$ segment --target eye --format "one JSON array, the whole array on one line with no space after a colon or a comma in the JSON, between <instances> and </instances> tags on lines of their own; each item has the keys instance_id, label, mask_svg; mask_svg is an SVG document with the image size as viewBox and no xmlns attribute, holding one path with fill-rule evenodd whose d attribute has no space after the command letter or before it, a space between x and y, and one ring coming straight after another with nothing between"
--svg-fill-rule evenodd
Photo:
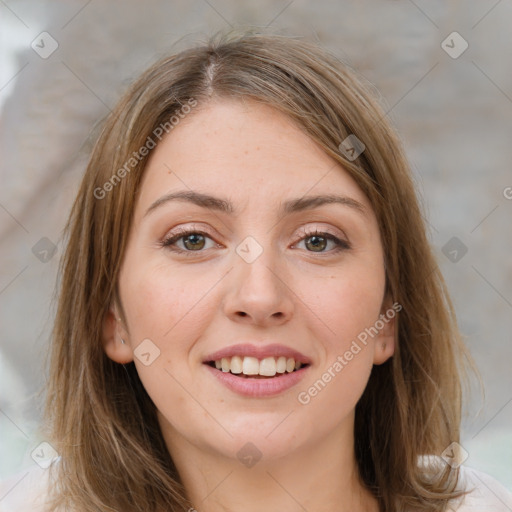
<instances>
[{"instance_id":1,"label":"eye","mask_svg":"<svg viewBox=\"0 0 512 512\"><path fill-rule=\"evenodd\" d=\"M206 232L196 229L182 229L170 235L160 242L160 245L176 252L188 255L201 252L212 247L219 246ZM307 252L326 253L336 253L343 250L347 250L351 248L350 244L346 241L341 239L330 233L322 231L317 230L313 231L304 231L302 236L297 245L304 241ZM325 250L330 246L332 250ZM212 242L208 247L208 241Z\"/></svg>"},{"instance_id":2,"label":"eye","mask_svg":"<svg viewBox=\"0 0 512 512\"><path fill-rule=\"evenodd\" d=\"M343 250L347 250L351 248L350 244L346 241L342 240L330 233L317 230L310 232L304 232L302 237L299 243L304 242L306 249L310 252L324 253L327 252L336 253ZM330 243L333 250L329 251L324 250L329 246Z\"/></svg>"},{"instance_id":3,"label":"eye","mask_svg":"<svg viewBox=\"0 0 512 512\"><path fill-rule=\"evenodd\" d=\"M204 249L207 249L217 245L208 235L208 234L202 231L194 229L183 229L165 238L161 243L161 247L166 247L176 252L188 253L193 252L200 252ZM213 244L206 248L208 239Z\"/></svg>"}]
</instances>

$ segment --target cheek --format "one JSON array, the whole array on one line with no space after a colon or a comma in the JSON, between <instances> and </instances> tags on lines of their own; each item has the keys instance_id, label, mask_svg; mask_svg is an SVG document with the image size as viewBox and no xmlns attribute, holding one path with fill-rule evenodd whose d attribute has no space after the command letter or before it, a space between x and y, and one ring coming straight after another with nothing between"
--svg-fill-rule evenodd
<instances>
[{"instance_id":1,"label":"cheek","mask_svg":"<svg viewBox=\"0 0 512 512\"><path fill-rule=\"evenodd\" d=\"M355 406L366 386L373 366L373 338L368 335L369 330L379 318L384 291L385 277L383 265L365 263L361 260L333 275L313 283L305 279L301 284L303 292L309 293L311 300L307 304L320 321L314 321L315 315L310 315L310 329L314 322L318 331L311 333L317 338L317 346L321 346L320 365L301 388L298 401L309 410L312 418L324 415L326 424L333 425L347 415ZM329 417L324 414L330 410Z\"/></svg>"},{"instance_id":2,"label":"cheek","mask_svg":"<svg viewBox=\"0 0 512 512\"><path fill-rule=\"evenodd\" d=\"M324 277L311 279L303 276L296 285L305 303L317 318L317 322L313 322L312 316L310 326L316 325L319 331L311 333L323 344L326 351L331 352L343 353L350 345L351 341L367 328L373 325L378 320L383 300L385 281L385 276L383 266L367 264L362 261L339 269L336 273Z\"/></svg>"},{"instance_id":3,"label":"cheek","mask_svg":"<svg viewBox=\"0 0 512 512\"><path fill-rule=\"evenodd\" d=\"M163 349L172 341L173 349L179 349L180 345L176 337L183 333L187 333L187 338L194 339L194 333L208 317L208 302L203 299L210 286L207 278L201 279L189 279L181 273L161 266L147 267L142 266L127 267L120 291L123 298L123 303L129 322L130 333L134 336L134 340L147 337L153 339Z\"/></svg>"},{"instance_id":4,"label":"cheek","mask_svg":"<svg viewBox=\"0 0 512 512\"><path fill-rule=\"evenodd\" d=\"M190 396L201 396L201 390L196 388L193 377L195 369L190 356L195 343L211 322L214 314L214 309L206 294L216 281L205 275L200 280L192 279L182 273L173 271L172 276L168 268L161 266L148 267L127 265L121 279L120 290L126 314L129 320L130 337L135 353L142 340L150 339L156 346L158 355L148 366L135 355L134 360L138 374L146 391L157 408L160 420L169 427L171 420L173 426L186 433L190 420L201 426L210 424L204 416L205 412ZM202 437L209 435L206 427Z\"/></svg>"},{"instance_id":5,"label":"cheek","mask_svg":"<svg viewBox=\"0 0 512 512\"><path fill-rule=\"evenodd\" d=\"M196 280L189 280L177 272L171 272L161 265L132 265L128 264L124 267L120 280L120 291L128 321L130 343L134 351L134 361L141 380L148 393L158 407L165 396L168 401L172 395L172 402L176 404L181 398L178 385L171 375L180 381L189 380L190 368L188 362L190 352L196 340L209 322L212 311L204 297L205 292ZM139 357L138 354L151 352L150 358ZM149 358L152 363L147 364Z\"/></svg>"},{"instance_id":6,"label":"cheek","mask_svg":"<svg viewBox=\"0 0 512 512\"><path fill-rule=\"evenodd\" d=\"M377 320L380 307L380 293L372 295L364 292L364 288L358 287L356 291L345 288L329 291L330 301L326 301L320 311L331 314L323 319L330 329L323 329L322 350L320 363L298 392L297 399L303 413L303 420L312 433L319 430L325 434L340 424L351 414L364 391L373 367L373 347L371 338L364 338L365 329L369 328ZM318 423L317 418L321 418L321 427Z\"/></svg>"}]
</instances>

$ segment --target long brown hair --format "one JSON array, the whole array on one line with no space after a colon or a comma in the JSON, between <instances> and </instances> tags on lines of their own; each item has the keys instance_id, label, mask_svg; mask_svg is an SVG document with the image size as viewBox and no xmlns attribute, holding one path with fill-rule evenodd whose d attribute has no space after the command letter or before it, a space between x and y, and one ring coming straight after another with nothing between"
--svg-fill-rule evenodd
<instances>
[{"instance_id":1,"label":"long brown hair","mask_svg":"<svg viewBox=\"0 0 512 512\"><path fill-rule=\"evenodd\" d=\"M119 365L106 356L101 341L103 320L111 304L118 303L117 283L147 155L125 166L155 132L186 105L197 101L198 108L212 98L250 98L281 110L349 172L368 197L378 218L385 259L388 295L403 306L397 318L395 354L386 364L374 367L366 389L356 408L355 451L361 479L377 498L382 511L441 511L456 494L457 471L448 466L434 477L418 466L419 455L441 453L451 442L459 440L461 396L460 372L465 350L458 333L453 309L426 235L425 225L400 141L377 100L373 88L346 65L317 45L293 37L248 33L214 36L205 45L188 49L157 62L132 85L108 117L94 148L66 228L67 248L62 260L59 303L54 330L45 415L48 437L62 457L56 470L53 510L62 505L71 510L131 511L184 510L191 506L160 431L153 403L141 384L134 363ZM356 159L349 158L339 145L352 134L365 144L365 151Z\"/></svg>"}]
</instances>

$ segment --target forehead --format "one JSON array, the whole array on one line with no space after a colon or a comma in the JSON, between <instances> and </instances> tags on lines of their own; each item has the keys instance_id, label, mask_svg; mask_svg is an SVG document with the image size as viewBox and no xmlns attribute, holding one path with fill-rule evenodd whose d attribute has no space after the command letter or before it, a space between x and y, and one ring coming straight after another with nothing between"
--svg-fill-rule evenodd
<instances>
[{"instance_id":1,"label":"forehead","mask_svg":"<svg viewBox=\"0 0 512 512\"><path fill-rule=\"evenodd\" d=\"M261 207L281 202L285 197L336 193L350 196L362 203L371 211L368 200L350 175L314 141L286 116L272 107L253 101L216 101L195 108L194 112L180 122L154 149L145 170L139 202L141 208L146 208L159 197L166 193L181 190L191 190L231 197L232 201L242 206L253 202Z\"/></svg>"}]
</instances>

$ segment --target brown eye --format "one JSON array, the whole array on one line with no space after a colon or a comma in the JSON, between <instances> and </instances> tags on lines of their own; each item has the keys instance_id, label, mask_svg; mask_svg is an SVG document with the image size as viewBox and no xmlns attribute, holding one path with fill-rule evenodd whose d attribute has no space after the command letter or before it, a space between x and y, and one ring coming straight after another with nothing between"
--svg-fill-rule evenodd
<instances>
[{"instance_id":1,"label":"brown eye","mask_svg":"<svg viewBox=\"0 0 512 512\"><path fill-rule=\"evenodd\" d=\"M201 231L193 230L181 230L177 233L172 235L160 242L162 246L176 252L188 254L195 252L206 252L202 249L208 249L216 245L215 244L209 235ZM208 240L210 244L208 247Z\"/></svg>"},{"instance_id":2,"label":"brown eye","mask_svg":"<svg viewBox=\"0 0 512 512\"><path fill-rule=\"evenodd\" d=\"M314 235L316 236L312 236L305 239L306 240L305 244L307 248L315 252L322 252L327 246L327 239L324 237Z\"/></svg>"},{"instance_id":3,"label":"brown eye","mask_svg":"<svg viewBox=\"0 0 512 512\"><path fill-rule=\"evenodd\" d=\"M183 244L187 249L192 250L201 250L205 245L205 237L201 234L197 233L193 233L183 237Z\"/></svg>"},{"instance_id":4,"label":"brown eye","mask_svg":"<svg viewBox=\"0 0 512 512\"><path fill-rule=\"evenodd\" d=\"M343 250L347 250L351 248L350 244L346 241L339 238L330 233L319 231L317 230L313 232L304 232L302 237L299 242L299 244L304 243L307 252L314 252L320 254L333 254Z\"/></svg>"}]
</instances>

